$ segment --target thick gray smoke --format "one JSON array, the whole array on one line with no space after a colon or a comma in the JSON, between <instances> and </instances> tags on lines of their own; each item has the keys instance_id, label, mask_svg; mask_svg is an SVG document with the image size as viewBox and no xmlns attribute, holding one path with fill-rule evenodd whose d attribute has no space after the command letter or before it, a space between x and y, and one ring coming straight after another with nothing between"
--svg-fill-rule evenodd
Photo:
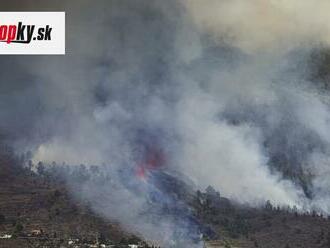
<instances>
[{"instance_id":1,"label":"thick gray smoke","mask_svg":"<svg viewBox=\"0 0 330 248\"><path fill-rule=\"evenodd\" d=\"M329 44L329 23L326 12L328 1L308 4L297 1L189 1L82 1L63 3L59 6L31 1L30 7L37 6L41 9L65 10L67 18L67 55L40 57L1 57L0 62L2 67L0 89L0 128L10 139L18 151L32 150L36 161L96 164L106 164L108 171L119 171L123 168L133 168L142 161L147 154L160 150L164 158L161 164L162 170L179 172L189 177L199 189L211 184L226 197L254 205L269 199L275 204L296 205L303 210L313 208L330 213L329 174L330 149L328 91L322 91L309 75L308 59L315 49L326 49ZM154 217L162 213L141 214L148 204L145 196L128 190L124 184L132 180L133 175L113 172L111 184L117 190L111 190L90 182L80 186L79 196L91 200L93 209L108 218L120 221L124 227L139 233L147 239L157 240L167 247L172 245L175 227L186 228L185 218L162 217L157 224ZM149 191L150 183L139 185L144 193ZM313 14L319 11L320 15L315 19Z\"/></svg>"}]
</instances>

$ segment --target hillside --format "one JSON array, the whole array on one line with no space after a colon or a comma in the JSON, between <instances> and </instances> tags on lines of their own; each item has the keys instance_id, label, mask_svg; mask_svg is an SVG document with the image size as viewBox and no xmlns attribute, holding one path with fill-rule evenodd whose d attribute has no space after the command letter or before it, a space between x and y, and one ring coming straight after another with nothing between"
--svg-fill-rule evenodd
<instances>
[{"instance_id":1,"label":"hillside","mask_svg":"<svg viewBox=\"0 0 330 248\"><path fill-rule=\"evenodd\" d=\"M7 156L2 155L0 162L1 171L0 176L0 238L0 247L65 247L72 247L68 244L86 244L109 243L116 244L120 247L126 247L130 243L136 243L140 241L139 239L122 230L116 223L109 222L104 220L90 211L88 206L74 202L69 193L64 186L45 179L40 177L32 171L15 166L17 161ZM6 235L12 235L12 238L6 240Z\"/></svg>"},{"instance_id":2,"label":"hillside","mask_svg":"<svg viewBox=\"0 0 330 248\"><path fill-rule=\"evenodd\" d=\"M13 159L11 155L2 155L0 163L1 168L0 197L0 247L104 247L100 244L112 244L116 247L126 247L130 244L141 244L141 247L148 247L139 238L122 230L118 224L106 220L94 213L85 201L79 201L71 195L65 185L65 179L47 176L42 176L27 168L19 167L20 159ZM284 208L274 207L268 202L261 208L239 205L222 196L210 186L204 192L191 190L187 184L178 177L164 172L155 172L154 176L157 183L156 187L185 205L184 208L165 209L163 213L169 216L181 215L184 210L191 213L189 218L199 225L206 247L281 247L285 248L302 247L330 247L330 222L327 218L316 213L299 213L295 208ZM163 203L155 202L150 202L150 210L156 209ZM5 237L11 234L11 238ZM90 173L87 169L86 173Z\"/></svg>"}]
</instances>

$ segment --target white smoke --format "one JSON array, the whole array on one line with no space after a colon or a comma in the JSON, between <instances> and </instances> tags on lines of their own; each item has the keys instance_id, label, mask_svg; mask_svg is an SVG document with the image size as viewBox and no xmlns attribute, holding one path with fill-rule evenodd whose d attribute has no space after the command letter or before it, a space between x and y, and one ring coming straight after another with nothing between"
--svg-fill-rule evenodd
<instances>
[{"instance_id":1,"label":"white smoke","mask_svg":"<svg viewBox=\"0 0 330 248\"><path fill-rule=\"evenodd\" d=\"M69 120L75 122L69 125L70 133L60 131L55 137L42 144L37 148L34 159L38 161L64 161L75 164L82 163L101 163L122 164L122 156L131 158L130 131L144 122L151 127L159 126L174 129L180 140L181 153L175 154L175 165L186 174L195 179L196 184L202 187L212 184L226 196L240 201L254 204L269 199L276 204L301 205L306 200L302 198L302 192L292 181L281 179L281 174L272 172L267 165L269 159L263 148L264 137L263 128L250 122L233 125L221 117L234 105L237 109L241 103L243 112L247 104L255 107L257 112L267 110L267 128L275 128L283 117L281 102L284 97L292 97L285 108L289 108L297 118L298 122L319 135L328 142L327 134L328 110L317 94L309 93L302 86L290 81L293 77L281 70L286 64L288 52L318 43L328 43L328 16L324 12L329 3L322 1L319 5L298 1L188 1L181 2L188 12L181 19L173 21L177 29L173 36L173 48L177 53L176 57L170 57L170 69L166 77L179 85L174 87L161 84L150 96L151 85L135 81L130 75L138 75L141 65L151 53L147 50L145 55L137 50L142 45L134 33L110 33L130 37L122 50L117 51L116 38L98 37L103 41L109 39L109 43L99 47L94 40L87 40L89 49L74 48L63 65L50 62L43 74L52 74L54 66L61 72L47 80L53 91L43 90L47 104L69 106L74 114ZM127 91L124 96L133 99L115 99L101 106L95 106L91 94L95 85L95 78L101 76L106 89L120 92ZM219 62L215 56L208 57L207 49L219 46L227 47L229 43L239 49L238 58L224 58ZM93 61L101 58L113 60L121 66L119 70L102 72L102 68L91 72L95 66ZM172 95L177 88L179 99L175 104L165 102L161 91ZM106 33L107 25L97 25L99 21L88 19L90 27L94 24L99 27L94 33ZM168 7L159 5L159 9L166 18L174 18ZM60 95L64 95L64 102L52 99L54 86ZM150 56L167 56L163 51L155 49ZM205 34L209 34L213 45L204 39ZM79 33L78 39L85 41L86 37ZM312 13L319 12L318 18L312 18ZM78 16L77 21L84 23L83 18ZM229 52L234 54L234 48L228 47ZM136 23L137 27L143 29L143 24ZM228 67L232 60L237 64ZM153 38L142 38L148 41Z\"/></svg>"},{"instance_id":2,"label":"white smoke","mask_svg":"<svg viewBox=\"0 0 330 248\"><path fill-rule=\"evenodd\" d=\"M287 52L288 48L293 48L302 45L308 45L311 43L322 43L329 44L330 40L330 18L328 12L330 5L329 1L325 0L299 1L301 0L253 0L249 1L241 0L208 0L204 1L192 0L182 0L183 5L185 6L195 23L203 31L210 32L215 39L221 41L225 40L231 44L237 46L247 52L264 52L269 49L278 53L283 51Z\"/></svg>"},{"instance_id":3,"label":"white smoke","mask_svg":"<svg viewBox=\"0 0 330 248\"><path fill-rule=\"evenodd\" d=\"M196 179L197 183L205 188L209 184L214 186L221 191L224 195L235 199L242 202L257 203L262 203L266 198L278 204L288 204L293 205L299 203L299 196L300 192L288 181L280 179L279 175L272 175L268 169L267 164L267 158L263 153L260 143L260 135L257 129L250 125L246 124L235 126L229 124L225 121L216 120L219 113L218 101L207 95L192 98L189 94L189 99L183 103L179 111L179 123L184 139L182 156L178 163L186 174Z\"/></svg>"},{"instance_id":4,"label":"white smoke","mask_svg":"<svg viewBox=\"0 0 330 248\"><path fill-rule=\"evenodd\" d=\"M193 179L198 188L204 188L210 184L225 196L238 201L255 205L268 200L280 205L296 205L302 208L312 206L329 213L328 164L330 154L328 129L329 113L328 93L320 91L309 82L303 81L301 71L292 69L292 64L303 63L309 51L320 44L328 45L330 38L330 21L327 11L330 5L327 1L246 1L242 0L224 1L203 1L185 0L162 3L119 1L84 2L82 9L76 10L73 2L64 4L68 17L68 54L63 57L25 59L19 58L13 61L31 76L29 91L9 92L13 96L11 101L32 95L38 102L29 109L30 139L22 138L14 143L21 147L33 149L35 161L98 164L106 163L112 170L127 166L134 166L139 148L136 139L141 130L156 137L159 146L166 152L168 168L177 170ZM140 214L146 203L143 197L133 196L122 186L119 190L111 193L100 202L95 200L94 210L111 219L118 219L124 226L149 238L161 239L162 234L151 232L156 226L145 218L140 219ZM282 172L271 166L278 154L288 159L293 172L297 166L313 175L314 199L310 204L299 183L283 177ZM82 186L82 197L92 199L105 189L90 184ZM163 219L156 227L170 236L176 221ZM17 111L10 102L1 115L7 118ZM168 244L171 236L162 243ZM25 106L19 105L18 109L23 110ZM12 83L21 84L21 79Z\"/></svg>"}]
</instances>

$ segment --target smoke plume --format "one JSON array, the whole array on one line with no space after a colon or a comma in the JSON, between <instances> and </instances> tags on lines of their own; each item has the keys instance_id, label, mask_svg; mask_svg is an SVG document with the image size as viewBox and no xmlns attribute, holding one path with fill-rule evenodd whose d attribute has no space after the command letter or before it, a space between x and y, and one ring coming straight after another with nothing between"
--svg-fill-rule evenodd
<instances>
[{"instance_id":1,"label":"smoke plume","mask_svg":"<svg viewBox=\"0 0 330 248\"><path fill-rule=\"evenodd\" d=\"M176 206L172 198L154 187L148 172L159 170L186 176L196 189L212 185L226 197L256 206L268 199L278 205L295 205L301 209L316 209L329 213L330 209L329 179L330 137L328 130L330 117L329 104L329 91L321 88L317 77L311 78L309 59L315 50L327 51L330 39L329 1L246 1L242 0L200 1L189 0L151 1L85 1L54 2L35 1L19 4L23 10L65 10L67 19L67 54L63 56L31 57L5 56L0 59L2 68L0 90L0 131L8 136L11 143L19 152L31 150L35 161L55 162L71 164L104 164L112 179L106 187L90 181L81 185L71 184L72 190L77 196L91 200L93 209L107 218L120 221L123 226L149 239L157 240L167 248L175 244L175 239L190 240L189 233L198 234L198 224L190 222L188 216L165 216L160 210L147 212L151 192L161 198L160 202L183 211L186 207ZM15 2L6 6L2 3L4 10L15 10Z\"/></svg>"}]
</instances>

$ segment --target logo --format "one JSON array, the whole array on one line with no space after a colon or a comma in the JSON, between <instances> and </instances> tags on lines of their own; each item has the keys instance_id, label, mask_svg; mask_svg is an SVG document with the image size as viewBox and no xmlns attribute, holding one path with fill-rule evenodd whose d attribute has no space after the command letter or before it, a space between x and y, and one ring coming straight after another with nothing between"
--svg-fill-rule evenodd
<instances>
[{"instance_id":1,"label":"logo","mask_svg":"<svg viewBox=\"0 0 330 248\"><path fill-rule=\"evenodd\" d=\"M0 12L0 54L65 54L65 12Z\"/></svg>"},{"instance_id":2,"label":"logo","mask_svg":"<svg viewBox=\"0 0 330 248\"><path fill-rule=\"evenodd\" d=\"M37 32L37 36L33 37L34 30L35 30L35 25L23 25L22 22L19 22L18 25L1 25L0 28L0 41L3 42L12 43L10 42L19 43L30 43L32 39L33 38L33 40L51 40L51 34L52 28L48 25L47 24L45 28L39 28Z\"/></svg>"}]
</instances>

